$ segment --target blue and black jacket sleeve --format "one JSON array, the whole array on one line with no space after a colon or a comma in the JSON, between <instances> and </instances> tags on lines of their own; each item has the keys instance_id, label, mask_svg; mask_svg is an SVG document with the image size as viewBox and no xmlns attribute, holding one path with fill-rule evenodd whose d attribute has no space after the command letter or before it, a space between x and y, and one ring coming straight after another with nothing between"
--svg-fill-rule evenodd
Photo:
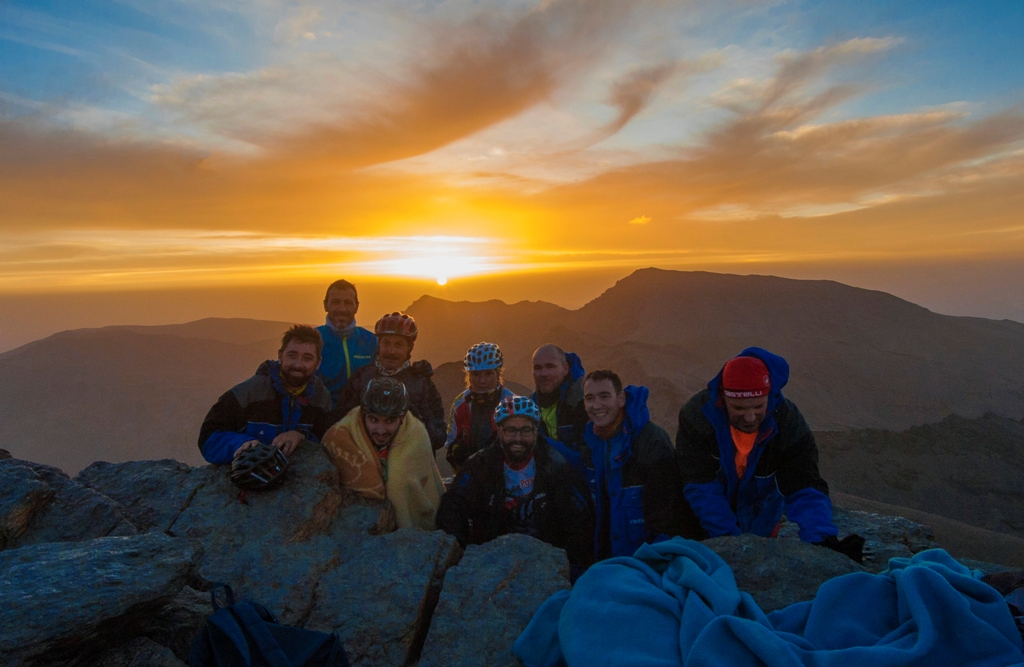
<instances>
[{"instance_id":1,"label":"blue and black jacket sleeve","mask_svg":"<svg viewBox=\"0 0 1024 667\"><path fill-rule=\"evenodd\" d=\"M218 464L230 463L237 448L253 438L244 432L247 424L244 410L232 389L223 394L207 413L200 430L198 445L204 457L209 463Z\"/></svg>"},{"instance_id":2,"label":"blue and black jacket sleeve","mask_svg":"<svg viewBox=\"0 0 1024 667\"><path fill-rule=\"evenodd\" d=\"M679 414L679 423L676 439L675 455L685 499L707 536L712 537L741 534L736 516L727 498L722 476L718 445L714 429L704 417L701 409L709 398L706 390L697 394L684 405Z\"/></svg>"},{"instance_id":3,"label":"blue and black jacket sleeve","mask_svg":"<svg viewBox=\"0 0 1024 667\"><path fill-rule=\"evenodd\" d=\"M775 473L779 491L785 497L786 517L800 526L799 535L804 542L821 542L825 537L838 535L838 531L832 520L832 508L827 482L820 476L818 449L812 432L795 405L786 400L777 413L780 431L777 438L780 443L785 443L781 450Z\"/></svg>"}]
</instances>

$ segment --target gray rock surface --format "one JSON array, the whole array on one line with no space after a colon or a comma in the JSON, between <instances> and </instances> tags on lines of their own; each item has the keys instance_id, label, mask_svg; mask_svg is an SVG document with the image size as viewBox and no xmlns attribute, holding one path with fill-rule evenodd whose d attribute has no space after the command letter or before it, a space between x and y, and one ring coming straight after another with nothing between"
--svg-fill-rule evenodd
<instances>
[{"instance_id":1,"label":"gray rock surface","mask_svg":"<svg viewBox=\"0 0 1024 667\"><path fill-rule=\"evenodd\" d=\"M796 539L770 539L747 534L737 537L722 537L706 540L702 543L720 555L732 569L739 589L748 592L766 613L785 607L793 603L813 599L820 585L828 579L854 572L860 572L865 570L846 556L826 548L812 545Z\"/></svg>"},{"instance_id":2,"label":"gray rock surface","mask_svg":"<svg viewBox=\"0 0 1024 667\"><path fill-rule=\"evenodd\" d=\"M132 535L138 532L133 524L126 520L124 512L120 505L109 498L72 480L61 470L49 466L25 462L54 492L48 503L38 512L22 536L14 542L13 546L55 542L80 541L113 535Z\"/></svg>"},{"instance_id":3,"label":"gray rock surface","mask_svg":"<svg viewBox=\"0 0 1024 667\"><path fill-rule=\"evenodd\" d=\"M458 565L447 572L439 602L435 610L420 665L436 667L516 666L522 664L510 651L512 644L544 601L556 591L569 588L569 567L565 552L533 538L522 535L506 535L483 545L470 545Z\"/></svg>"},{"instance_id":4,"label":"gray rock surface","mask_svg":"<svg viewBox=\"0 0 1024 667\"><path fill-rule=\"evenodd\" d=\"M420 653L430 622L430 612L436 603L448 568L457 562L462 550L454 538L440 531L427 532L410 529L403 529L393 533L338 545L338 565L325 573L319 581L305 627L323 631L340 631L351 665L410 665Z\"/></svg>"},{"instance_id":5,"label":"gray rock surface","mask_svg":"<svg viewBox=\"0 0 1024 667\"><path fill-rule=\"evenodd\" d=\"M840 538L853 534L857 534L865 538L865 549L868 556L863 564L865 570L876 573L886 569L891 558L898 557L908 558L918 552L937 547L931 528L902 517L888 516L837 507L833 507L833 519L839 531ZM798 539L798 527L795 523L784 520L779 532L779 537L785 539Z\"/></svg>"},{"instance_id":6,"label":"gray rock surface","mask_svg":"<svg viewBox=\"0 0 1024 667\"><path fill-rule=\"evenodd\" d=\"M201 556L200 550L192 542L157 534L127 537L107 537L83 542L34 545L0 552L0 663L6 666L71 664L116 642L140 633L148 621L171 599L176 595L193 575Z\"/></svg>"},{"instance_id":7,"label":"gray rock surface","mask_svg":"<svg viewBox=\"0 0 1024 667\"><path fill-rule=\"evenodd\" d=\"M131 461L119 463L96 462L81 471L74 481L99 492L114 500L123 507L127 517L139 530L144 531L155 528L161 531L168 529L183 509L187 507L192 497L210 475L207 468L194 468L184 463L168 459L152 461Z\"/></svg>"},{"instance_id":8,"label":"gray rock surface","mask_svg":"<svg viewBox=\"0 0 1024 667\"><path fill-rule=\"evenodd\" d=\"M123 645L105 651L97 657L87 663L85 667L187 667L186 663L178 658L170 649L144 637L137 637Z\"/></svg>"},{"instance_id":9,"label":"gray rock surface","mask_svg":"<svg viewBox=\"0 0 1024 667\"><path fill-rule=\"evenodd\" d=\"M19 461L8 459L0 462L0 549L8 548L23 534L34 517L46 504L53 495L53 491L30 467Z\"/></svg>"},{"instance_id":10,"label":"gray rock surface","mask_svg":"<svg viewBox=\"0 0 1024 667\"><path fill-rule=\"evenodd\" d=\"M239 598L252 598L268 606L282 622L327 631L340 630L353 665L403 665L419 652L427 618L445 569L459 558L456 540L443 533L406 530L393 532L393 511L388 503L365 501L339 488L336 470L318 446L305 445L293 455L284 484L267 492L249 492L241 500L239 490L230 483L224 467L207 466L193 472L198 482L188 502L168 530L171 534L200 541L206 550L199 573L205 580L230 583ZM139 499L137 509L147 504ZM155 484L154 493L163 494Z\"/></svg>"},{"instance_id":11,"label":"gray rock surface","mask_svg":"<svg viewBox=\"0 0 1024 667\"><path fill-rule=\"evenodd\" d=\"M142 632L148 638L163 646L168 647L182 662L187 662L192 642L195 636L204 625L207 617L212 611L210 595L186 586L149 621Z\"/></svg>"}]
</instances>

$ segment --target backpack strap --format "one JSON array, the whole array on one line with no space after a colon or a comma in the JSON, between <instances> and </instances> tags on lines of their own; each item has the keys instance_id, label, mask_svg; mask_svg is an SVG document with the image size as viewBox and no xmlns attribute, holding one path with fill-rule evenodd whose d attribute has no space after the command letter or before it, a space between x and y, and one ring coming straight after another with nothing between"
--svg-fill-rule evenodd
<instances>
[{"instance_id":1,"label":"backpack strap","mask_svg":"<svg viewBox=\"0 0 1024 667\"><path fill-rule=\"evenodd\" d=\"M216 595L218 589L223 588L225 592L228 607L235 605L235 600L232 588L228 585L224 583L214 582L210 591L211 603L214 613L223 607L218 603Z\"/></svg>"},{"instance_id":2,"label":"backpack strap","mask_svg":"<svg viewBox=\"0 0 1024 667\"><path fill-rule=\"evenodd\" d=\"M280 646L267 627L266 622L249 602L244 601L232 606L230 610L237 618L245 632L253 639L262 657L270 667L295 667Z\"/></svg>"},{"instance_id":3,"label":"backpack strap","mask_svg":"<svg viewBox=\"0 0 1024 667\"><path fill-rule=\"evenodd\" d=\"M242 664L246 667L251 666L251 657L247 641L244 632L236 619L228 609L219 609L208 617L208 622L219 630L228 638L243 660Z\"/></svg>"}]
</instances>

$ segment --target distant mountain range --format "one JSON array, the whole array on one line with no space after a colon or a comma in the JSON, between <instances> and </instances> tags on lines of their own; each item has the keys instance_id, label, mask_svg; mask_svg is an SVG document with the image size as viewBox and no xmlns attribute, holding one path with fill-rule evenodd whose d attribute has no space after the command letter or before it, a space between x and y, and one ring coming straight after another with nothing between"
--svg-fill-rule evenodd
<instances>
[{"instance_id":1,"label":"distant mountain range","mask_svg":"<svg viewBox=\"0 0 1024 667\"><path fill-rule=\"evenodd\" d=\"M635 272L575 312L545 302L451 302L424 296L408 307L421 329L413 357L430 359L447 408L464 383L460 361L471 344L482 341L498 342L506 356L506 379L524 393L533 386L530 355L537 346L548 341L580 354L587 369L613 368L629 383L648 385L653 418L674 436L678 408L742 348L757 344L787 357L793 370L787 392L821 436L823 469L836 491L876 502L932 513L1009 535L1024 535L1024 492L1019 481L1024 470L1024 426L1017 421L1024 413L1024 324L939 315L890 295L830 282L648 269ZM180 325L111 327L63 332L0 354L0 445L20 458L54 464L73 474L93 461L173 457L196 465L202 462L195 442L203 415L222 392L251 375L262 360L275 356L281 335L291 322L212 318ZM375 319L375 313L361 313L365 322Z\"/></svg>"}]
</instances>

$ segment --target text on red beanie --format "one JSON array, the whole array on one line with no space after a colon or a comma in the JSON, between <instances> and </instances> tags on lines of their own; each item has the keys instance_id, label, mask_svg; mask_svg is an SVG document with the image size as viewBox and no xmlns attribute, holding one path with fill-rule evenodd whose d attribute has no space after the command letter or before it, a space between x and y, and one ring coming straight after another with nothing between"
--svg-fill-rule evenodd
<instances>
[{"instance_id":1,"label":"text on red beanie","mask_svg":"<svg viewBox=\"0 0 1024 667\"><path fill-rule=\"evenodd\" d=\"M753 398L765 396L770 392L771 384L768 370L764 362L755 357L741 356L731 359L724 367L722 378L722 389L725 396L732 398Z\"/></svg>"}]
</instances>

